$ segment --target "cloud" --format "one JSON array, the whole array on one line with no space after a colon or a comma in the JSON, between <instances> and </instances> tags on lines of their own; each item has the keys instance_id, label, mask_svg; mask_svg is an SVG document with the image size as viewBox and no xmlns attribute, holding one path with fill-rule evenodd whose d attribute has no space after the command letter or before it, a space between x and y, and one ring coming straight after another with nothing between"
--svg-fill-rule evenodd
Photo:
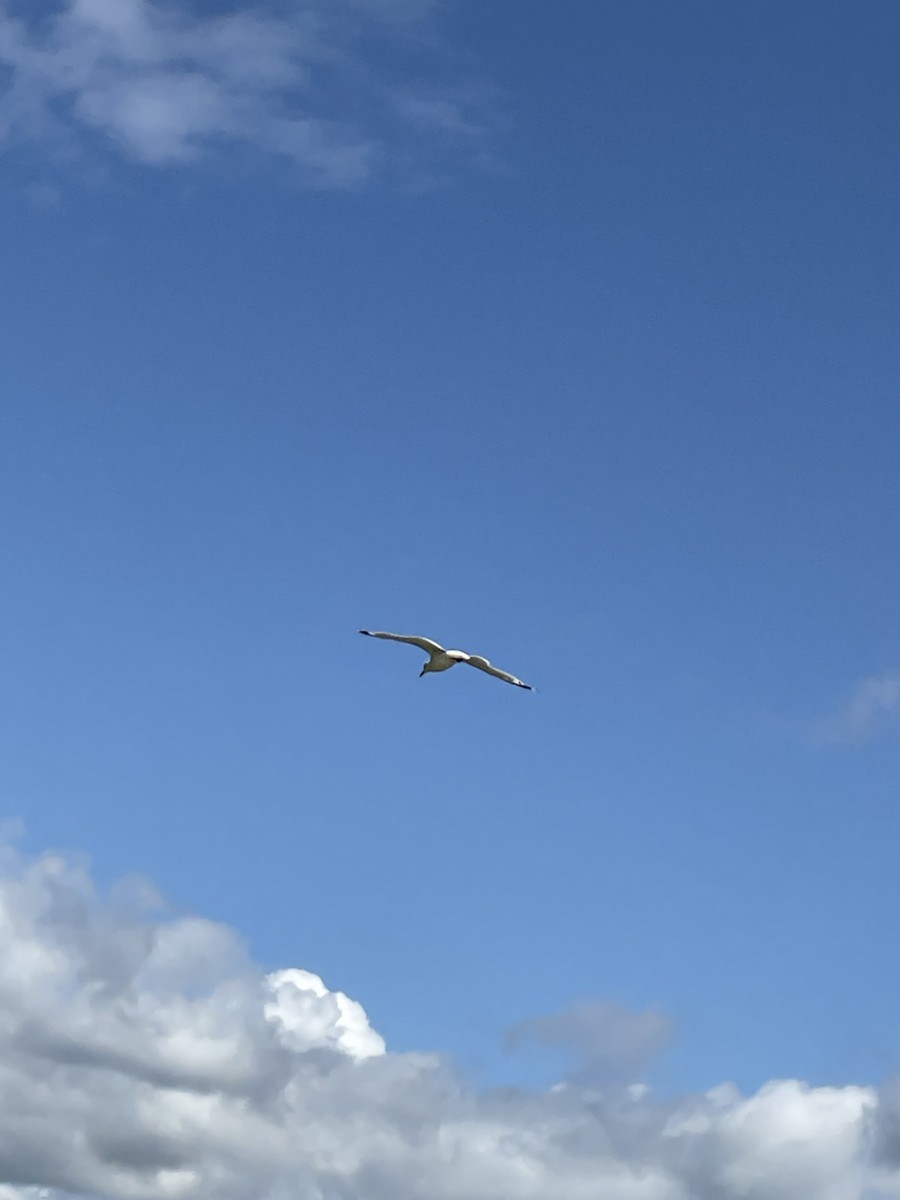
<instances>
[{"instance_id":1,"label":"cloud","mask_svg":"<svg viewBox=\"0 0 900 1200\"><path fill-rule=\"evenodd\" d=\"M814 723L813 732L817 740L834 743L858 744L883 734L900 725L900 673L893 672L863 679L856 687L846 702L831 716Z\"/></svg>"},{"instance_id":2,"label":"cloud","mask_svg":"<svg viewBox=\"0 0 900 1200\"><path fill-rule=\"evenodd\" d=\"M672 1034L671 1020L653 1011L637 1014L611 1002L583 1001L568 1009L548 1016L523 1020L512 1029L507 1038L508 1048L515 1048L529 1039L569 1051L573 1060L572 1078L584 1082L634 1079L637 1073L666 1046Z\"/></svg>"},{"instance_id":3,"label":"cloud","mask_svg":"<svg viewBox=\"0 0 900 1200\"><path fill-rule=\"evenodd\" d=\"M0 0L0 86L8 75L7 91L0 101L0 145L41 142L81 147L108 146L139 162L159 166L189 162L218 148L248 147L293 161L316 186L351 186L409 154L412 144L427 144L432 155L477 138L482 129L463 85L421 84L421 63L404 87L404 55L418 62L426 52L437 58L434 40L424 37L434 0L317 0L210 11L209 7L158 0L63 0L41 18L33 5ZM390 46L390 71L378 64L387 61L384 46Z\"/></svg>"},{"instance_id":4,"label":"cloud","mask_svg":"<svg viewBox=\"0 0 900 1200\"><path fill-rule=\"evenodd\" d=\"M572 1079L545 1092L473 1088L437 1054L392 1052L371 1026L362 1006L305 970L259 971L234 931L209 920L167 916L150 888L129 884L101 897L82 864L53 853L28 861L7 850L0 861L0 1200L106 1197L116 1200L557 1200L880 1200L900 1196L896 1094L862 1087L812 1087L797 1080L774 1080L749 1097L726 1084L705 1094L665 1100L625 1082L629 1061L640 1062L665 1040L666 1020L597 1004L524 1023L518 1035L565 1043L597 1065L612 1060L623 1079L601 1083Z\"/></svg>"}]
</instances>

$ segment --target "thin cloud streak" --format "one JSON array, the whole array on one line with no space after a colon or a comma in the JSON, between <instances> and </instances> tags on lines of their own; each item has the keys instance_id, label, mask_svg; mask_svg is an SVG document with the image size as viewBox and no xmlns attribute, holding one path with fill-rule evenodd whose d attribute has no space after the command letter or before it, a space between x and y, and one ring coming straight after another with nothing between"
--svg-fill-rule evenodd
<instances>
[{"instance_id":1,"label":"thin cloud streak","mask_svg":"<svg viewBox=\"0 0 900 1200\"><path fill-rule=\"evenodd\" d=\"M815 739L825 743L849 745L858 745L900 728L900 672L890 672L877 676L869 677L860 681L844 704L830 716L814 723L812 732Z\"/></svg>"}]
</instances>

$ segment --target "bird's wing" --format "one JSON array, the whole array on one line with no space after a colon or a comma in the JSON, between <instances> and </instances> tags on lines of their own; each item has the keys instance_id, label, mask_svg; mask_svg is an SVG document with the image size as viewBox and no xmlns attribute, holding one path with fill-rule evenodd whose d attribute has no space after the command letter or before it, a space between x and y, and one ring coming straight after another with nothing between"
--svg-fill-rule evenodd
<instances>
[{"instance_id":1,"label":"bird's wing","mask_svg":"<svg viewBox=\"0 0 900 1200\"><path fill-rule=\"evenodd\" d=\"M429 655L443 652L443 647L434 641L424 637L412 635L402 635L389 632L378 631L358 630L361 634L378 638L397 641L412 644L427 652Z\"/></svg>"},{"instance_id":2,"label":"bird's wing","mask_svg":"<svg viewBox=\"0 0 900 1200\"><path fill-rule=\"evenodd\" d=\"M470 655L465 661L470 665L475 667L508 683L529 690L536 690L535 688L519 679L513 675L493 666L488 660L483 657L475 655Z\"/></svg>"}]
</instances>

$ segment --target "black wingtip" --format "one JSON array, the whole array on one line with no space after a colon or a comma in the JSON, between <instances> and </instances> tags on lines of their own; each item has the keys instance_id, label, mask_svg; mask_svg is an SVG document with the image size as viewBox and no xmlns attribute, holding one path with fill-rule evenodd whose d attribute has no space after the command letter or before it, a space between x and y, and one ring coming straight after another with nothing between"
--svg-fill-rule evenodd
<instances>
[{"instance_id":1,"label":"black wingtip","mask_svg":"<svg viewBox=\"0 0 900 1200\"><path fill-rule=\"evenodd\" d=\"M372 636L371 632L366 630L358 630L359 633L368 636Z\"/></svg>"}]
</instances>

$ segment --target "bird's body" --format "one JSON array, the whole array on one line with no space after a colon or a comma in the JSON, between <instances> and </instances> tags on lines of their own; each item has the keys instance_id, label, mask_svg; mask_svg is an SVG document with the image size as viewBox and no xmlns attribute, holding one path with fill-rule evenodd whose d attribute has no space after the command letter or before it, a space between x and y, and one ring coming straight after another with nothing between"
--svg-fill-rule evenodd
<instances>
[{"instance_id":1,"label":"bird's body","mask_svg":"<svg viewBox=\"0 0 900 1200\"><path fill-rule=\"evenodd\" d=\"M420 673L420 678L423 674L446 671L459 663L466 663L515 686L530 690L537 690L512 675L495 667L485 658L456 649L447 649L430 639L414 635L403 635L380 631L358 630L363 635L412 644L425 651L429 656Z\"/></svg>"},{"instance_id":2,"label":"bird's body","mask_svg":"<svg viewBox=\"0 0 900 1200\"><path fill-rule=\"evenodd\" d=\"M423 673L430 672L437 672L449 669L461 661L465 661L467 657L464 652L457 650L450 650L437 653L431 654L423 669Z\"/></svg>"}]
</instances>

